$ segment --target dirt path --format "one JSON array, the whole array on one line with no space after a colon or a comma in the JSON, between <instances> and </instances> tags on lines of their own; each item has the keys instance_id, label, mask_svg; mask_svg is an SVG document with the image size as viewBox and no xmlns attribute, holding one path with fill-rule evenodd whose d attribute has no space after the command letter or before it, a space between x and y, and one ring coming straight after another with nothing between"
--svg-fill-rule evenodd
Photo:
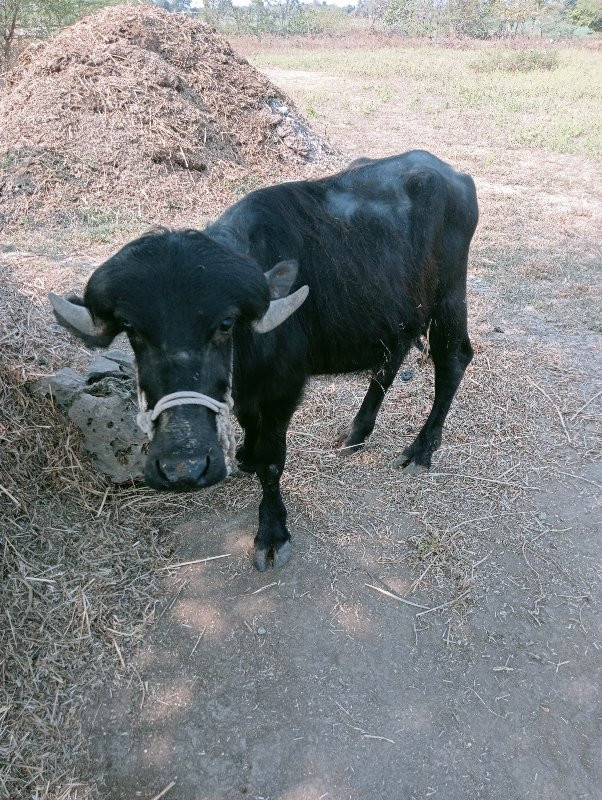
<instances>
[{"instance_id":1,"label":"dirt path","mask_svg":"<svg viewBox=\"0 0 602 800\"><path fill-rule=\"evenodd\" d=\"M179 800L217 800L244 797L294 800L440 797L512 800L523 798L595 798L599 787L600 700L599 597L591 597L591 573L599 562L596 516L600 510L592 498L571 502L564 487L551 484L538 504L538 511L561 532L550 555L561 569L537 560L535 566L496 549L488 565L490 587L452 628L453 608L416 617L422 610L396 602L365 585L388 586L391 578L410 584L412 572L379 563L379 551L360 539L343 553L315 560L309 537L296 536L296 560L288 570L265 576L252 571L247 552L254 530L255 514L205 517L180 527L177 557L185 560L207 554L233 553L230 557L179 571L169 580L169 605L137 659L138 680L102 701L95 722L93 759L106 778L107 798L151 797L175 780L170 796ZM428 605L428 595L417 594L410 601ZM586 479L600 481L602 472L590 469ZM538 599L533 584L544 582Z\"/></svg>"},{"instance_id":2,"label":"dirt path","mask_svg":"<svg viewBox=\"0 0 602 800\"><path fill-rule=\"evenodd\" d=\"M172 571L165 581L166 602L126 684L110 690L95 703L91 722L92 774L104 778L106 800L164 797L170 800L418 800L433 797L449 800L594 800L602 786L600 692L600 487L602 476L594 439L600 406L592 403L586 420L576 399L570 409L576 420L566 443L554 406L564 386L578 398L596 395L600 336L589 326L588 296L579 304L538 271L562 252L586 265L591 261L587 230L601 196L592 165L583 161L580 172L593 180L586 204L570 180L576 157L517 152L511 163L485 165L486 147L460 129L447 136L423 126L424 120L387 106L380 113L356 117L331 113L325 133L351 157L385 155L420 143L478 176L484 214L471 268L472 330L480 351L449 422L450 433L433 475L413 483L390 477L389 427L399 426L399 450L420 416L398 380L370 444L337 483L337 462L326 451L342 407L348 416L365 383L354 376L344 385L317 381L306 402L324 413L324 439L308 448L301 421L293 426L288 498L295 548L294 560L282 571L259 575L249 561L259 493L252 478L241 477L224 492L215 491L213 510L194 514L177 529L174 562L228 553L228 557ZM519 425L526 385L512 386L511 364L530 357L551 382L528 389L542 404L524 424L532 438L520 445L522 433L513 433L520 449L490 453L477 483L479 431L489 407L506 405L498 426ZM334 109L342 81L320 73L279 70L269 73L291 95L320 88L324 109ZM416 395L428 394L428 381L414 364ZM487 369L499 375L489 396L479 382ZM527 163L540 194L524 190ZM470 418L474 424L467 439L452 431ZM406 597L415 607L377 591L380 587ZM446 512L441 500L449 493L460 502ZM355 509L339 523L345 510L344 496Z\"/></svg>"}]
</instances>

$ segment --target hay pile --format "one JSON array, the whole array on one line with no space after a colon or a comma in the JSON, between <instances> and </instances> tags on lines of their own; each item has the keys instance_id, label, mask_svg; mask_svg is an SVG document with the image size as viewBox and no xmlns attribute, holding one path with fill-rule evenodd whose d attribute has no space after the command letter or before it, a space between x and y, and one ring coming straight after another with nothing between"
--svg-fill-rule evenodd
<instances>
[{"instance_id":1,"label":"hay pile","mask_svg":"<svg viewBox=\"0 0 602 800\"><path fill-rule=\"evenodd\" d=\"M146 5L138 7L122 6L107 7L64 30L48 43L36 42L23 53L16 67L8 74L3 98L0 102L0 196L3 208L0 221L9 226L24 222L69 227L102 213L112 213L117 222L134 216L146 221L170 220L178 210L194 209L197 213L214 214L255 183L289 177L300 165L318 158L329 149L296 113L292 102L234 51L212 28L186 17Z\"/></svg>"},{"instance_id":2,"label":"hay pile","mask_svg":"<svg viewBox=\"0 0 602 800\"><path fill-rule=\"evenodd\" d=\"M159 590L153 569L170 547L152 519L128 511L127 502L110 497L103 482L78 455L79 443L75 429L68 429L49 401L32 397L23 384L28 377L67 359L68 342L48 334L48 313L18 291L6 273L0 272L0 300L3 310L0 325L0 621L0 798L75 799L89 797L89 790L81 779L86 744L81 734L82 708L90 694L113 680L154 609Z\"/></svg>"}]
</instances>

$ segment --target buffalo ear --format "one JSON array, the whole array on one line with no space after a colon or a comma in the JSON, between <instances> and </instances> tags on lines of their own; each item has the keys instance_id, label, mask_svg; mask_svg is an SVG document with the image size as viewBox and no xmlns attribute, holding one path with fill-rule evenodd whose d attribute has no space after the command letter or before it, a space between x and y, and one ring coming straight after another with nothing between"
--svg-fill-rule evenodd
<instances>
[{"instance_id":1,"label":"buffalo ear","mask_svg":"<svg viewBox=\"0 0 602 800\"><path fill-rule=\"evenodd\" d=\"M54 293L50 292L48 296L56 318L59 323L86 344L89 348L105 347L110 344L119 331L117 326L112 326L94 320L90 312L81 298L73 294L63 297Z\"/></svg>"},{"instance_id":2,"label":"buffalo ear","mask_svg":"<svg viewBox=\"0 0 602 800\"><path fill-rule=\"evenodd\" d=\"M297 276L298 268L298 261L291 259L279 262L265 274L269 289L271 300L279 299L287 296Z\"/></svg>"}]
</instances>

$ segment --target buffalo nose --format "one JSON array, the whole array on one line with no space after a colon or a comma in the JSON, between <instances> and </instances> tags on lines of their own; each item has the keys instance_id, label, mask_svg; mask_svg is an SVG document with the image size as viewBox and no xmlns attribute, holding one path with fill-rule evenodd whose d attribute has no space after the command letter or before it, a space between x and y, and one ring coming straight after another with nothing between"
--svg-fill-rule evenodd
<instances>
[{"instance_id":1,"label":"buffalo nose","mask_svg":"<svg viewBox=\"0 0 602 800\"><path fill-rule=\"evenodd\" d=\"M209 469L210 459L208 455L198 459L159 459L156 463L157 471L162 480L172 488L182 488L195 486Z\"/></svg>"}]
</instances>

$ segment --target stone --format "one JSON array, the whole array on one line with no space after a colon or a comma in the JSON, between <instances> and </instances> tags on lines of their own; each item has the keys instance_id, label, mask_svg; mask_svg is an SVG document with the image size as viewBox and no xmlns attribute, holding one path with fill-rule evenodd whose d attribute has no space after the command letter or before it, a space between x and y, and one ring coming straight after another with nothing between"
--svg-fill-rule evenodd
<instances>
[{"instance_id":1,"label":"stone","mask_svg":"<svg viewBox=\"0 0 602 800\"><path fill-rule=\"evenodd\" d=\"M135 361L133 353L128 353L115 349L104 351L103 356L104 358L115 362L125 369L135 375Z\"/></svg>"},{"instance_id":2,"label":"stone","mask_svg":"<svg viewBox=\"0 0 602 800\"><path fill-rule=\"evenodd\" d=\"M110 376L121 377L123 373L119 364L115 361L102 356L96 356L89 365L87 373L87 382L92 383L101 378Z\"/></svg>"},{"instance_id":3,"label":"stone","mask_svg":"<svg viewBox=\"0 0 602 800\"><path fill-rule=\"evenodd\" d=\"M137 426L135 418L136 410L132 397L122 397L116 394L99 397L83 391L70 407L68 415L82 432L84 439L84 446L96 464L99 470L109 477L114 483L119 484L141 480L143 473L146 438Z\"/></svg>"},{"instance_id":4,"label":"stone","mask_svg":"<svg viewBox=\"0 0 602 800\"><path fill-rule=\"evenodd\" d=\"M52 396L58 408L65 413L83 433L83 446L100 471L117 484L141 480L143 472L147 439L136 424L137 400L134 360L132 355L118 350L111 350L93 358L86 372L82 375L69 368L63 368L53 375L39 380L33 385L33 392Z\"/></svg>"},{"instance_id":5,"label":"stone","mask_svg":"<svg viewBox=\"0 0 602 800\"><path fill-rule=\"evenodd\" d=\"M86 378L70 368L63 368L53 375L42 378L33 385L34 392L44 395L51 395L57 406L62 410L66 410L83 390L86 384Z\"/></svg>"}]
</instances>

